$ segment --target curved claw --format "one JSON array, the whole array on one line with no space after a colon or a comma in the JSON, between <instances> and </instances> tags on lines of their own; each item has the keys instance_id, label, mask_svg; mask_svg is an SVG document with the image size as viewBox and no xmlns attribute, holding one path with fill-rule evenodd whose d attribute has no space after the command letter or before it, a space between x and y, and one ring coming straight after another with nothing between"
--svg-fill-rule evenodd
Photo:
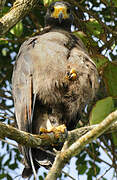
<instances>
[{"instance_id":1,"label":"curved claw","mask_svg":"<svg viewBox=\"0 0 117 180\"><path fill-rule=\"evenodd\" d=\"M66 127L64 124L56 127L52 127L51 129L40 128L40 135L45 138L46 138L46 134L47 136L50 135L52 133L54 136L56 140L56 143L52 144L53 148L57 143L57 147L59 143L60 147L62 142L63 145L63 143L66 139L68 135L68 132Z\"/></svg>"},{"instance_id":2,"label":"curved claw","mask_svg":"<svg viewBox=\"0 0 117 180\"><path fill-rule=\"evenodd\" d=\"M56 132L64 133L66 130L66 126L64 124L56 127L52 127L51 129L40 128L40 133L52 133L50 132L58 133Z\"/></svg>"},{"instance_id":3,"label":"curved claw","mask_svg":"<svg viewBox=\"0 0 117 180\"><path fill-rule=\"evenodd\" d=\"M73 80L73 81L77 79L78 76L76 70L72 68L69 73L68 71L67 74L66 78L69 80Z\"/></svg>"}]
</instances>

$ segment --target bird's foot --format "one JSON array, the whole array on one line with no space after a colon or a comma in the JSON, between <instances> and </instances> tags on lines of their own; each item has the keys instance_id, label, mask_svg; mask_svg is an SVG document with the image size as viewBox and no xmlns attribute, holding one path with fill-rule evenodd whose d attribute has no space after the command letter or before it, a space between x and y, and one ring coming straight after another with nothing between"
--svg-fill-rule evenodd
<instances>
[{"instance_id":1,"label":"bird's foot","mask_svg":"<svg viewBox=\"0 0 117 180\"><path fill-rule=\"evenodd\" d=\"M53 133L59 132L64 133L66 130L66 126L64 124L56 127L52 127L49 129L44 128L40 128L40 133L48 133L55 132Z\"/></svg>"},{"instance_id":2,"label":"bird's foot","mask_svg":"<svg viewBox=\"0 0 117 180\"><path fill-rule=\"evenodd\" d=\"M68 73L67 71L66 79L71 80L73 81L77 79L78 76L76 71L73 67Z\"/></svg>"},{"instance_id":3,"label":"bird's foot","mask_svg":"<svg viewBox=\"0 0 117 180\"><path fill-rule=\"evenodd\" d=\"M66 138L68 133L67 134L67 129L65 125L64 124L56 127L52 127L51 129L40 128L40 134L45 134L54 133L54 135L56 138L56 139L60 138L60 136L62 138ZM63 136L62 137L61 136L63 133Z\"/></svg>"}]
</instances>

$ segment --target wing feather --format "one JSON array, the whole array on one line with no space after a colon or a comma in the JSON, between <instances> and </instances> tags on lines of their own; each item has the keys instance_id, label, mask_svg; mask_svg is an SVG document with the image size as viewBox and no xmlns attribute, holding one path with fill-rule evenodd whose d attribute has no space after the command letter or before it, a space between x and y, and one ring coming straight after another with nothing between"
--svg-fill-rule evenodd
<instances>
[{"instance_id":1,"label":"wing feather","mask_svg":"<svg viewBox=\"0 0 117 180\"><path fill-rule=\"evenodd\" d=\"M12 81L12 88L13 96L15 103L15 109L16 119L17 125L19 129L28 132L32 132L32 123L31 123L33 115L33 111L35 100L33 101L33 91L32 72L32 68L33 68L32 64L32 60L25 47L28 42L25 42L21 47L14 67ZM29 152L29 148L23 147L22 146L21 150L25 158L25 162L26 167L30 167L30 161ZM27 57L23 52L25 49L25 53L27 53Z\"/></svg>"},{"instance_id":2,"label":"wing feather","mask_svg":"<svg viewBox=\"0 0 117 180\"><path fill-rule=\"evenodd\" d=\"M21 46L13 73L13 77L12 81L13 87L13 95L15 103L15 111L17 124L19 129L24 131L31 132L38 134L41 126L47 127L47 116L52 120L56 120L55 125L61 123L65 123L69 130L74 128L80 118L80 114L82 114L82 110L87 103L94 98L95 95L98 88L98 77L95 65L88 55L81 42L77 38L73 36L68 32L59 31L57 32L49 32L44 34L37 37L32 38L27 41ZM33 160L38 162L46 159L53 163L53 159L46 153L38 149L30 149L23 146L22 151L24 155L25 163L27 170L34 167ZM71 69L75 69L77 73L78 78L74 81L67 80L66 76L70 71ZM61 108L61 104L65 108L64 113ZM33 158L31 157L31 153L33 154ZM33 118L33 114L35 115ZM25 168L24 173L25 175Z\"/></svg>"}]
</instances>

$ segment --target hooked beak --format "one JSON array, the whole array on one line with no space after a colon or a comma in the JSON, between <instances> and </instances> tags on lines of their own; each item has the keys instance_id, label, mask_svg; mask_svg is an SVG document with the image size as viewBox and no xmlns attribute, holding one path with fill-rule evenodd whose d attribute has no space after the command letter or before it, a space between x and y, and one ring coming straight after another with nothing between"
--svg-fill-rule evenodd
<instances>
[{"instance_id":1,"label":"hooked beak","mask_svg":"<svg viewBox=\"0 0 117 180\"><path fill-rule=\"evenodd\" d=\"M58 16L59 22L60 23L61 23L63 19L63 15L62 11L61 11Z\"/></svg>"}]
</instances>

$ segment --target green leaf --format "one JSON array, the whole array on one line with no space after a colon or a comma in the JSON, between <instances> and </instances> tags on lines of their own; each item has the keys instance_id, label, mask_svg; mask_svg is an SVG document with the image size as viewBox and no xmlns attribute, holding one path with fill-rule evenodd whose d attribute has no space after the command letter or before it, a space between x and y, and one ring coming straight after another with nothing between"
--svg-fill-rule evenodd
<instances>
[{"instance_id":1,"label":"green leaf","mask_svg":"<svg viewBox=\"0 0 117 180\"><path fill-rule=\"evenodd\" d=\"M100 24L96 19L92 18L90 19L89 20L86 24L87 31L89 34L93 34L95 36L99 38L101 36L99 35L103 33L103 30Z\"/></svg>"},{"instance_id":2,"label":"green leaf","mask_svg":"<svg viewBox=\"0 0 117 180\"><path fill-rule=\"evenodd\" d=\"M44 6L48 6L54 1L52 0L43 0L43 1ZM55 1L56 1L57 0L55 0Z\"/></svg>"},{"instance_id":3,"label":"green leaf","mask_svg":"<svg viewBox=\"0 0 117 180\"><path fill-rule=\"evenodd\" d=\"M39 180L43 180L43 177L41 176L39 176Z\"/></svg>"},{"instance_id":4,"label":"green leaf","mask_svg":"<svg viewBox=\"0 0 117 180\"><path fill-rule=\"evenodd\" d=\"M108 62L104 68L102 70L102 76L104 80L106 87L108 95L113 97L117 97L117 61L113 61L115 62Z\"/></svg>"},{"instance_id":5,"label":"green leaf","mask_svg":"<svg viewBox=\"0 0 117 180\"><path fill-rule=\"evenodd\" d=\"M43 174L45 178L47 175L48 174L44 172Z\"/></svg>"},{"instance_id":6,"label":"green leaf","mask_svg":"<svg viewBox=\"0 0 117 180\"><path fill-rule=\"evenodd\" d=\"M8 174L7 174L6 178L7 176L7 180L13 180L11 176Z\"/></svg>"},{"instance_id":7,"label":"green leaf","mask_svg":"<svg viewBox=\"0 0 117 180\"><path fill-rule=\"evenodd\" d=\"M109 61L108 58L107 58L104 56L100 54L96 55L94 56L96 57L92 57L92 58L95 63L97 67L98 70L99 68L99 70Z\"/></svg>"},{"instance_id":8,"label":"green leaf","mask_svg":"<svg viewBox=\"0 0 117 180\"><path fill-rule=\"evenodd\" d=\"M100 170L100 167L96 166L98 165L94 163L96 162L89 160L89 163L91 167L87 173L88 176L90 176L90 174L95 177L95 176L99 174ZM95 170L94 171L94 169L95 169Z\"/></svg>"},{"instance_id":9,"label":"green leaf","mask_svg":"<svg viewBox=\"0 0 117 180\"><path fill-rule=\"evenodd\" d=\"M15 170L16 169L18 165L15 163L11 164L9 166L10 169Z\"/></svg>"},{"instance_id":10,"label":"green leaf","mask_svg":"<svg viewBox=\"0 0 117 180\"><path fill-rule=\"evenodd\" d=\"M22 35L23 31L23 25L21 21L17 23L10 31L12 34L18 37L20 37Z\"/></svg>"},{"instance_id":11,"label":"green leaf","mask_svg":"<svg viewBox=\"0 0 117 180\"><path fill-rule=\"evenodd\" d=\"M116 8L117 6L117 0L112 0L113 3Z\"/></svg>"},{"instance_id":12,"label":"green leaf","mask_svg":"<svg viewBox=\"0 0 117 180\"><path fill-rule=\"evenodd\" d=\"M7 48L3 48L2 50L2 54L3 56L7 56L8 49Z\"/></svg>"},{"instance_id":13,"label":"green leaf","mask_svg":"<svg viewBox=\"0 0 117 180\"><path fill-rule=\"evenodd\" d=\"M1 37L0 41L0 45L8 44L8 41L3 38L3 40Z\"/></svg>"},{"instance_id":14,"label":"green leaf","mask_svg":"<svg viewBox=\"0 0 117 180\"><path fill-rule=\"evenodd\" d=\"M79 155L75 157L78 157L78 160L76 162L76 166L77 164L78 166L79 162L84 162L87 154L85 153L82 154L82 153Z\"/></svg>"},{"instance_id":15,"label":"green leaf","mask_svg":"<svg viewBox=\"0 0 117 180\"><path fill-rule=\"evenodd\" d=\"M3 7L2 11L0 11L0 18L9 11L10 7L5 6ZM1 10L1 9L0 9Z\"/></svg>"},{"instance_id":16,"label":"green leaf","mask_svg":"<svg viewBox=\"0 0 117 180\"><path fill-rule=\"evenodd\" d=\"M85 44L86 38L86 34L82 31L74 31L73 34L79 38L82 39L82 40Z\"/></svg>"},{"instance_id":17,"label":"green leaf","mask_svg":"<svg viewBox=\"0 0 117 180\"><path fill-rule=\"evenodd\" d=\"M114 103L112 97L109 97L105 98L101 100L97 101L97 102L92 109L92 111L91 111L89 120L91 125L100 123L100 122L104 120L104 118L106 118L114 109Z\"/></svg>"},{"instance_id":18,"label":"green leaf","mask_svg":"<svg viewBox=\"0 0 117 180\"><path fill-rule=\"evenodd\" d=\"M90 180L94 178L92 178L94 175L94 169L93 168L89 168L87 174L86 172L87 176L87 180Z\"/></svg>"},{"instance_id":19,"label":"green leaf","mask_svg":"<svg viewBox=\"0 0 117 180\"><path fill-rule=\"evenodd\" d=\"M7 166L8 164L8 167L11 160L10 157L4 164L4 166Z\"/></svg>"},{"instance_id":20,"label":"green leaf","mask_svg":"<svg viewBox=\"0 0 117 180\"><path fill-rule=\"evenodd\" d=\"M87 168L87 162L85 160L84 162L78 165L76 169L78 170L78 174L84 174L86 172Z\"/></svg>"},{"instance_id":21,"label":"green leaf","mask_svg":"<svg viewBox=\"0 0 117 180\"><path fill-rule=\"evenodd\" d=\"M115 133L112 133L112 137L114 145L117 146L117 132L113 132Z\"/></svg>"},{"instance_id":22,"label":"green leaf","mask_svg":"<svg viewBox=\"0 0 117 180\"><path fill-rule=\"evenodd\" d=\"M83 152L76 156L77 160L76 161L76 169L77 169L79 174L84 174L86 171L88 167L87 166L87 161L85 160L87 155L87 153L85 152Z\"/></svg>"},{"instance_id":23,"label":"green leaf","mask_svg":"<svg viewBox=\"0 0 117 180\"><path fill-rule=\"evenodd\" d=\"M1 169L3 161L3 159L5 156L5 155L4 153L1 157L0 155L0 169Z\"/></svg>"},{"instance_id":24,"label":"green leaf","mask_svg":"<svg viewBox=\"0 0 117 180\"><path fill-rule=\"evenodd\" d=\"M0 179L6 178L6 174L2 173L4 174L0 174Z\"/></svg>"}]
</instances>

